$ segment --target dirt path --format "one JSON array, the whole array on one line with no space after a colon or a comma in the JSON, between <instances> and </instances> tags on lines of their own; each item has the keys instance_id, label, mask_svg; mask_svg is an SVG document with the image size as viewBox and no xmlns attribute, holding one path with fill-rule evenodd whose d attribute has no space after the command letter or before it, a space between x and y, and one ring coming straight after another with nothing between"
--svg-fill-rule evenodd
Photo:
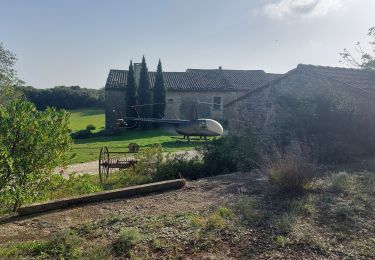
<instances>
[{"instance_id":1,"label":"dirt path","mask_svg":"<svg viewBox=\"0 0 375 260\"><path fill-rule=\"evenodd\" d=\"M98 166L99 162L97 161L93 161L91 162L81 163L69 165L66 169L58 168L56 170L57 173L60 173L64 175L62 176L68 177L70 173L75 173L79 175L82 174L98 174ZM182 154L187 154L187 158L192 158L197 155L197 152L193 150L189 151L182 151L174 152L173 154L177 155Z\"/></svg>"},{"instance_id":2,"label":"dirt path","mask_svg":"<svg viewBox=\"0 0 375 260\"><path fill-rule=\"evenodd\" d=\"M213 177L190 182L182 189L168 192L151 194L146 196L129 199L120 199L107 201L69 209L49 212L45 214L35 215L18 219L10 223L0 224L0 244L12 241L22 241L34 239L41 239L49 236L57 231L67 227L74 227L88 221L101 219L107 217L110 213L119 212L126 214L139 215L154 215L189 212L205 209L215 205L218 205L231 198L240 191L244 191L245 187L256 182L263 181L259 177L259 173L255 171L251 173L238 173Z\"/></svg>"}]
</instances>

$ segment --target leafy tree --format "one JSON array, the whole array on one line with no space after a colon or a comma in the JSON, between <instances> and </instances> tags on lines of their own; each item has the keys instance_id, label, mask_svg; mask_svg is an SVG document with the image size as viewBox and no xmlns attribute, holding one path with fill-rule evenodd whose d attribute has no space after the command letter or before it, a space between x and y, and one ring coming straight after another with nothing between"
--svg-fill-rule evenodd
<instances>
[{"instance_id":1,"label":"leafy tree","mask_svg":"<svg viewBox=\"0 0 375 260\"><path fill-rule=\"evenodd\" d=\"M126 116L129 117L136 117L137 115L136 111L135 110L132 106L136 105L137 103L137 86L134 73L134 69L132 61L130 61L130 63L127 80L126 93Z\"/></svg>"},{"instance_id":2,"label":"leafy tree","mask_svg":"<svg viewBox=\"0 0 375 260\"><path fill-rule=\"evenodd\" d=\"M2 43L0 43L0 105L5 104L18 96L18 94L13 87L23 83L16 76L16 72L14 67L16 60L16 56L12 53L4 48Z\"/></svg>"},{"instance_id":3,"label":"leafy tree","mask_svg":"<svg viewBox=\"0 0 375 260\"><path fill-rule=\"evenodd\" d=\"M49 186L52 181L52 173L55 168L63 163L65 158L64 154L69 148L71 144L71 139L69 135L68 122L69 117L67 112L62 110L58 111L49 107L44 111L37 111L36 107L30 102L21 99L17 99L10 102L9 105L0 107L0 204L4 210L4 204L15 211L20 206L25 203L32 202L45 196Z\"/></svg>"},{"instance_id":4,"label":"leafy tree","mask_svg":"<svg viewBox=\"0 0 375 260\"><path fill-rule=\"evenodd\" d=\"M82 88L79 86L72 86L68 87L64 86L57 86L53 88L43 89L37 89L30 86L25 87L18 87L18 90L29 100L35 104L38 110L43 110L48 107L53 107L59 109L68 109L91 108L102 108L105 106L104 89L92 89Z\"/></svg>"},{"instance_id":5,"label":"leafy tree","mask_svg":"<svg viewBox=\"0 0 375 260\"><path fill-rule=\"evenodd\" d=\"M153 117L157 118L161 117L165 117L164 116L166 105L166 88L163 75L161 62L159 58L159 61L155 78L155 82L153 92L153 98L154 102L153 109Z\"/></svg>"},{"instance_id":6,"label":"leafy tree","mask_svg":"<svg viewBox=\"0 0 375 260\"><path fill-rule=\"evenodd\" d=\"M140 106L139 111L140 116L144 118L150 118L152 115L152 92L149 77L148 69L146 63L145 58L143 55L140 74L140 78L138 92L138 98ZM141 128L144 129L149 129L151 126L151 124L147 122L142 122L141 124Z\"/></svg>"},{"instance_id":7,"label":"leafy tree","mask_svg":"<svg viewBox=\"0 0 375 260\"><path fill-rule=\"evenodd\" d=\"M373 27L369 29L368 35L371 39L369 43L372 53L366 52L362 47L361 42L357 42L356 46L358 47L356 49L357 55L355 55L350 52L346 49L341 53L340 54L342 60L341 62L346 64L352 67L362 69L375 70L375 27ZM356 57L358 54L360 57Z\"/></svg>"}]
</instances>

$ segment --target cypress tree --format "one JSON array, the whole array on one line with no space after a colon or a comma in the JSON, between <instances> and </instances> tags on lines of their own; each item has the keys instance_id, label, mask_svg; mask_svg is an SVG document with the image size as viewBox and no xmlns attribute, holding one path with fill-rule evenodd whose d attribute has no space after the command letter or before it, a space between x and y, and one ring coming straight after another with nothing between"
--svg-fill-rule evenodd
<instances>
[{"instance_id":1,"label":"cypress tree","mask_svg":"<svg viewBox=\"0 0 375 260\"><path fill-rule=\"evenodd\" d=\"M152 105L150 105L152 102L152 92L149 77L148 69L146 63L145 58L143 55L140 74L140 78L138 92L138 97L139 105L145 105L139 107L139 113L141 117L146 118L150 118L152 115ZM143 129L147 129L151 128L151 124L147 122L142 122L141 124L141 128Z\"/></svg>"},{"instance_id":2,"label":"cypress tree","mask_svg":"<svg viewBox=\"0 0 375 260\"><path fill-rule=\"evenodd\" d=\"M136 111L135 110L132 106L136 105L137 103L137 85L135 79L134 70L132 61L130 61L129 69L127 78L126 95L126 116L129 117L136 117L137 115Z\"/></svg>"},{"instance_id":3,"label":"cypress tree","mask_svg":"<svg viewBox=\"0 0 375 260\"><path fill-rule=\"evenodd\" d=\"M158 63L153 92L153 100L154 104L153 109L153 117L157 118L164 117L165 110L166 106L166 88L162 71L162 67L160 59L159 58L159 63Z\"/></svg>"}]
</instances>

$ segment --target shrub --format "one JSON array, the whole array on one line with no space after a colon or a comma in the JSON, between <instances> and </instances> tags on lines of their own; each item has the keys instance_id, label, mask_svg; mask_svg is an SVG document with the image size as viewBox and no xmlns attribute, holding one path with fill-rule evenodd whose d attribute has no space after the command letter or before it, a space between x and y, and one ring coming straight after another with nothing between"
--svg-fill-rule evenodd
<instances>
[{"instance_id":1,"label":"shrub","mask_svg":"<svg viewBox=\"0 0 375 260\"><path fill-rule=\"evenodd\" d=\"M132 227L128 227L126 228L121 229L120 234L118 238L116 243L115 248L118 253L128 253L130 249L139 243L142 239L138 229Z\"/></svg>"},{"instance_id":2,"label":"shrub","mask_svg":"<svg viewBox=\"0 0 375 260\"><path fill-rule=\"evenodd\" d=\"M162 163L158 166L157 171L154 176L154 181L159 181L169 179L181 178L182 177L188 179L197 179L206 176L204 170L202 161L196 157L189 160L184 153L179 155L168 155Z\"/></svg>"},{"instance_id":3,"label":"shrub","mask_svg":"<svg viewBox=\"0 0 375 260\"><path fill-rule=\"evenodd\" d=\"M51 180L51 174L55 168L67 161L64 155L69 149L71 144L71 139L68 133L68 124L69 114L65 111L59 111L49 108L41 112L36 110L35 106L29 102L19 99L12 102L5 107L0 105L0 200L6 201L12 208L13 212L20 206L25 203L32 202L45 197Z\"/></svg>"},{"instance_id":4,"label":"shrub","mask_svg":"<svg viewBox=\"0 0 375 260\"><path fill-rule=\"evenodd\" d=\"M240 170L247 171L259 166L259 156L254 140L249 136L240 137L234 136L226 136L218 139L215 139L199 148L197 149L203 156L204 169L205 175L210 176L234 172Z\"/></svg>"},{"instance_id":5,"label":"shrub","mask_svg":"<svg viewBox=\"0 0 375 260\"><path fill-rule=\"evenodd\" d=\"M86 127L86 130L90 131L90 132L95 130L96 128L96 126L92 124L88 124Z\"/></svg>"},{"instance_id":6,"label":"shrub","mask_svg":"<svg viewBox=\"0 0 375 260\"><path fill-rule=\"evenodd\" d=\"M275 152L273 158L266 164L266 168L265 170L270 182L276 186L283 191L295 192L299 192L304 191L308 184L310 184L315 176L315 170L312 164L308 163L305 157L296 155L292 153L282 154Z\"/></svg>"},{"instance_id":7,"label":"shrub","mask_svg":"<svg viewBox=\"0 0 375 260\"><path fill-rule=\"evenodd\" d=\"M85 129L84 130L80 130L71 134L71 137L74 139L84 139L93 137L93 133L89 130Z\"/></svg>"}]
</instances>

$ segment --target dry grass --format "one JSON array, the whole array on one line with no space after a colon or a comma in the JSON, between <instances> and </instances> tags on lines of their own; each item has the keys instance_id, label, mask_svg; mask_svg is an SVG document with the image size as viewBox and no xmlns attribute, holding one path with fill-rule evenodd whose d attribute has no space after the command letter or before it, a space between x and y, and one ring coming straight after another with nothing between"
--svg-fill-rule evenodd
<instances>
[{"instance_id":1,"label":"dry grass","mask_svg":"<svg viewBox=\"0 0 375 260\"><path fill-rule=\"evenodd\" d=\"M304 191L307 187L313 180L316 174L316 170L314 166L310 163L307 160L304 156L298 155L294 153L290 153L282 154L278 152L275 152L273 158L266 163L265 171L269 179L269 181L283 191L294 192L299 192Z\"/></svg>"}]
</instances>

